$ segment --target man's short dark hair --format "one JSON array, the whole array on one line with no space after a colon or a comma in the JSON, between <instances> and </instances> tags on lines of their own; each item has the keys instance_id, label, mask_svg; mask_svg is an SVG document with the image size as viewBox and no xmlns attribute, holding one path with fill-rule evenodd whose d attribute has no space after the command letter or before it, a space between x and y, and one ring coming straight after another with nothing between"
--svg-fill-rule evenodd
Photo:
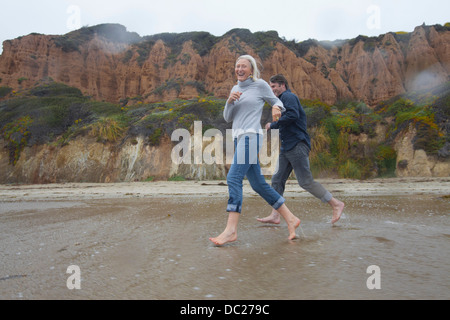
<instances>
[{"instance_id":1,"label":"man's short dark hair","mask_svg":"<svg viewBox=\"0 0 450 320\"><path fill-rule=\"evenodd\" d=\"M282 74L278 74L276 75L275 75L270 78L270 82L273 83L284 84L287 90L289 90L289 85L287 80Z\"/></svg>"}]
</instances>

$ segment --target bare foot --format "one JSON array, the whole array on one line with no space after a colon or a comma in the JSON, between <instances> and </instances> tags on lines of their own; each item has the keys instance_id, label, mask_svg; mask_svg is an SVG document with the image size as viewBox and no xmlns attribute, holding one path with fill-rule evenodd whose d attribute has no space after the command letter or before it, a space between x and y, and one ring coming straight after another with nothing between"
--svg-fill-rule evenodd
<instances>
[{"instance_id":1,"label":"bare foot","mask_svg":"<svg viewBox=\"0 0 450 320\"><path fill-rule=\"evenodd\" d=\"M338 200L335 200L332 205L333 211L331 223L333 224L337 222L340 218L342 214L345 204L342 202Z\"/></svg>"},{"instance_id":2,"label":"bare foot","mask_svg":"<svg viewBox=\"0 0 450 320\"><path fill-rule=\"evenodd\" d=\"M295 232L296 228L300 225L300 219L295 216L288 208L285 204L282 204L278 209L277 211L285 220L287 224L289 233L289 238L287 239L291 240L295 239L297 236Z\"/></svg>"},{"instance_id":3,"label":"bare foot","mask_svg":"<svg viewBox=\"0 0 450 320\"><path fill-rule=\"evenodd\" d=\"M209 240L213 242L215 245L220 246L221 246L227 243L236 241L237 239L237 232L230 232L226 230L224 232L217 237L213 238L209 238Z\"/></svg>"},{"instance_id":4,"label":"bare foot","mask_svg":"<svg viewBox=\"0 0 450 320\"><path fill-rule=\"evenodd\" d=\"M276 224L280 224L280 215L275 211L273 211L268 217L262 218L257 218L257 221L264 223Z\"/></svg>"},{"instance_id":5,"label":"bare foot","mask_svg":"<svg viewBox=\"0 0 450 320\"><path fill-rule=\"evenodd\" d=\"M293 217L295 218L288 222L287 221L289 234L288 240L292 240L296 238L297 238L296 230L299 226L301 222L301 220L296 217Z\"/></svg>"}]
</instances>

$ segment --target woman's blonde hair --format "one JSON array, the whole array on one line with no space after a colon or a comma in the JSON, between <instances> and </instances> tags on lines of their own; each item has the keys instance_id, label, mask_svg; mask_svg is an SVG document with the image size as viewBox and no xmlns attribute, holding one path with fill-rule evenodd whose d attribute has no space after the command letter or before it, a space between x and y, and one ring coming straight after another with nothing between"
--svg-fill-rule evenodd
<instances>
[{"instance_id":1,"label":"woman's blonde hair","mask_svg":"<svg viewBox=\"0 0 450 320\"><path fill-rule=\"evenodd\" d=\"M236 64L239 60L244 59L245 59L249 61L251 65L252 69L252 76L253 80L257 80L260 79L260 71L259 69L256 61L252 56L248 55L242 55L236 60Z\"/></svg>"}]
</instances>

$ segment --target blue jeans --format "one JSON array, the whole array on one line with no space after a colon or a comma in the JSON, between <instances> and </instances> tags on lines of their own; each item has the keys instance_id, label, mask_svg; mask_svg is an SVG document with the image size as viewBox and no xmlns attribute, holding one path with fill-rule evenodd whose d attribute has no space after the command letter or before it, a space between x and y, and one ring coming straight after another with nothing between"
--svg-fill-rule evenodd
<instances>
[{"instance_id":1,"label":"blue jeans","mask_svg":"<svg viewBox=\"0 0 450 320\"><path fill-rule=\"evenodd\" d=\"M244 134L234 139L235 149L234 158L227 176L227 181L229 192L229 198L227 208L227 212L236 212L241 213L243 198L243 180L246 175L253 190L259 194L266 202L276 210L280 208L286 200L268 184L261 172L261 168L259 163L258 156L260 145L261 135L254 133L249 134Z\"/></svg>"},{"instance_id":2,"label":"blue jeans","mask_svg":"<svg viewBox=\"0 0 450 320\"><path fill-rule=\"evenodd\" d=\"M284 195L285 185L293 169L294 171L298 182L301 187L323 202L329 202L332 198L331 193L325 189L322 185L314 180L310 170L309 157L310 148L303 142L299 142L293 149L285 152L284 151L280 152L277 172L272 176L272 186L280 195Z\"/></svg>"}]
</instances>

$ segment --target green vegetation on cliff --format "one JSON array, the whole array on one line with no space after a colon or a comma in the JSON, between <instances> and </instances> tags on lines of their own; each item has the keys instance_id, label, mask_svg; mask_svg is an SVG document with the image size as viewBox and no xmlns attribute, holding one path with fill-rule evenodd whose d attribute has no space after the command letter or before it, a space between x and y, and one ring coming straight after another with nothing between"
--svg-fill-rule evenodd
<instances>
[{"instance_id":1,"label":"green vegetation on cliff","mask_svg":"<svg viewBox=\"0 0 450 320\"><path fill-rule=\"evenodd\" d=\"M125 140L143 136L147 145L157 146L176 129L181 128L192 130L194 121L202 121L204 131L210 128L219 129L225 137L225 130L232 126L223 120L222 112L225 100L207 96L203 96L189 100L177 100L161 103L145 103L136 100L133 104L128 103L117 104L95 101L85 96L77 89L48 79L37 84L32 89L17 92L4 88L5 95L0 103L0 137L9 151L11 164L15 165L24 147L40 144L51 144L58 147L68 143L80 135L90 135L96 137L98 141L119 146ZM414 142L414 149L424 149L427 153L445 158L449 158L450 128L448 124L450 99L450 82L431 91L412 93L385 101L374 108L369 108L365 103L358 101L347 101L331 106L318 101L303 100L302 104L308 117L308 128L312 139L311 166L315 176L330 175L355 179L363 179L375 176L393 176L396 168L396 153L393 147L394 140L400 134L412 126L417 132ZM261 120L262 124L270 121L270 108L266 106ZM380 137L376 130L378 125L385 126L386 136Z\"/></svg>"}]
</instances>

